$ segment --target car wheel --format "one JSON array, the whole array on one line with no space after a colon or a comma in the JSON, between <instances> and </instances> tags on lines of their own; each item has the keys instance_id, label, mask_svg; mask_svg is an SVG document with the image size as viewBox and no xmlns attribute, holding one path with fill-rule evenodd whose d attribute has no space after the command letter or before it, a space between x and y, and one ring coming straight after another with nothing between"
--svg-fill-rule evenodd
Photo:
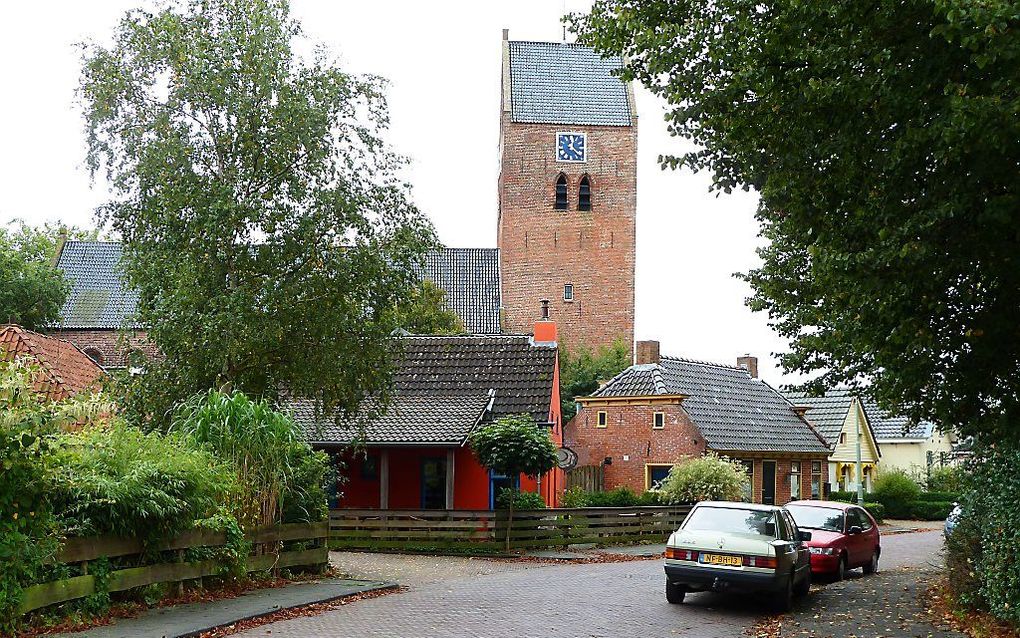
<instances>
[{"instance_id":1,"label":"car wheel","mask_svg":"<svg viewBox=\"0 0 1020 638\"><path fill-rule=\"evenodd\" d=\"M665 591L666 600L671 604L681 604L684 600L686 593L686 586L672 583L666 578Z\"/></svg>"},{"instance_id":2,"label":"car wheel","mask_svg":"<svg viewBox=\"0 0 1020 638\"><path fill-rule=\"evenodd\" d=\"M840 558L837 569L834 575L834 579L837 581L841 581L846 578L847 564L846 554L842 554Z\"/></svg>"},{"instance_id":3,"label":"car wheel","mask_svg":"<svg viewBox=\"0 0 1020 638\"><path fill-rule=\"evenodd\" d=\"M779 612L788 612L792 607L793 600L794 574L791 573L786 585L782 590L774 594L773 603L774 609Z\"/></svg>"},{"instance_id":4,"label":"car wheel","mask_svg":"<svg viewBox=\"0 0 1020 638\"><path fill-rule=\"evenodd\" d=\"M876 548L873 552L870 562L864 565L863 570L865 574L873 574L877 572L879 568L880 551Z\"/></svg>"},{"instance_id":5,"label":"car wheel","mask_svg":"<svg viewBox=\"0 0 1020 638\"><path fill-rule=\"evenodd\" d=\"M798 583L794 591L797 596L803 596L807 595L810 589L812 576L810 568L805 569L806 572L800 583Z\"/></svg>"}]
</instances>

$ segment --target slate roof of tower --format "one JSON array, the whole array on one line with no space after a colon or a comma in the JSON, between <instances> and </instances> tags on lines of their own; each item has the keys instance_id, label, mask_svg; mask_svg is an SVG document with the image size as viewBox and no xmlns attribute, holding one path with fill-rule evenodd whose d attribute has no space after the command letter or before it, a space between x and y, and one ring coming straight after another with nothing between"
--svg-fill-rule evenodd
<instances>
[{"instance_id":1,"label":"slate roof of tower","mask_svg":"<svg viewBox=\"0 0 1020 638\"><path fill-rule=\"evenodd\" d=\"M912 439L921 440L929 438L934 430L934 424L927 422L911 423L908 417L893 415L881 409L873 399L858 395L849 389L839 388L827 391L823 396L812 397L803 392L785 392L786 397L795 404L810 407L805 416L830 440L838 435L854 397L859 396L867 418L876 439L880 440L901 439Z\"/></svg>"},{"instance_id":2,"label":"slate roof of tower","mask_svg":"<svg viewBox=\"0 0 1020 638\"><path fill-rule=\"evenodd\" d=\"M87 390L97 389L105 373L103 368L68 341L30 331L16 325L0 326L0 360L10 360L16 357L28 357L40 367L40 376L36 380L36 390L53 400L61 400Z\"/></svg>"},{"instance_id":3,"label":"slate roof of tower","mask_svg":"<svg viewBox=\"0 0 1020 638\"><path fill-rule=\"evenodd\" d=\"M540 424L548 421L553 394L553 382L557 349L553 346L534 345L529 335L459 335L455 336L409 336L401 338L394 373L394 396L390 408L382 417L371 419L366 429L367 444L425 444L460 443L477 424L509 415L528 413ZM337 425L332 417L316 422L312 403L295 401L289 407L311 441L322 443L346 443L354 439L356 428L349 425Z\"/></svg>"},{"instance_id":4,"label":"slate roof of tower","mask_svg":"<svg viewBox=\"0 0 1020 638\"><path fill-rule=\"evenodd\" d=\"M786 452L828 452L828 446L816 431L794 412L791 404L776 390L761 380L752 377L742 368L662 356L659 364L647 364L631 366L609 381L592 396L599 397L638 397L662 395L686 395L681 404L704 437L709 448L719 451Z\"/></svg>"},{"instance_id":5,"label":"slate roof of tower","mask_svg":"<svg viewBox=\"0 0 1020 638\"><path fill-rule=\"evenodd\" d=\"M509 41L511 117L514 122L589 125L632 126L632 116L626 83L612 73L623 65L619 56L604 58L590 48L579 44L518 41Z\"/></svg>"},{"instance_id":6,"label":"slate roof of tower","mask_svg":"<svg viewBox=\"0 0 1020 638\"><path fill-rule=\"evenodd\" d=\"M120 267L122 250L120 242L84 241L66 241L57 262L71 285L69 296L62 309L60 327L67 329L116 329L129 324L138 302L138 294L124 284ZM498 334L500 330L500 294L498 249L471 249L442 248L427 255L421 274L446 292L446 305L458 315L468 332L483 334Z\"/></svg>"}]
</instances>

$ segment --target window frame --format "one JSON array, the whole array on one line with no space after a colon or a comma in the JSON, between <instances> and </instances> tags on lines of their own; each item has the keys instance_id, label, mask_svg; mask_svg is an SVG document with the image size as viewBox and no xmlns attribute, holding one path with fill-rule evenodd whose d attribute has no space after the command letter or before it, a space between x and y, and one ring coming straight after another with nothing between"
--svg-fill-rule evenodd
<instances>
[{"instance_id":1,"label":"window frame","mask_svg":"<svg viewBox=\"0 0 1020 638\"><path fill-rule=\"evenodd\" d=\"M569 210L569 180L566 174L561 171L557 176L554 185L554 210L559 210L564 211Z\"/></svg>"},{"instance_id":2,"label":"window frame","mask_svg":"<svg viewBox=\"0 0 1020 638\"><path fill-rule=\"evenodd\" d=\"M607 428L608 424L608 412L605 410L597 410L596 413L596 423L595 427L601 429Z\"/></svg>"},{"instance_id":3,"label":"window frame","mask_svg":"<svg viewBox=\"0 0 1020 638\"><path fill-rule=\"evenodd\" d=\"M577 211L590 212L593 208L592 198L593 192L591 179L588 174L584 174L579 181L578 186L578 190ZM587 193L583 192L587 189Z\"/></svg>"},{"instance_id":4,"label":"window frame","mask_svg":"<svg viewBox=\"0 0 1020 638\"><path fill-rule=\"evenodd\" d=\"M563 302L574 302L574 285L571 283L564 283Z\"/></svg>"},{"instance_id":5,"label":"window frame","mask_svg":"<svg viewBox=\"0 0 1020 638\"><path fill-rule=\"evenodd\" d=\"M802 483L802 468L801 461L797 460L790 460L790 500L793 501L802 499L803 488ZM794 486L796 486L796 497L794 494Z\"/></svg>"},{"instance_id":6,"label":"window frame","mask_svg":"<svg viewBox=\"0 0 1020 638\"><path fill-rule=\"evenodd\" d=\"M661 467L669 468L667 475L673 468L674 464L670 463L646 463L645 466L644 477L645 491L657 491L652 485L651 477L653 468L663 468Z\"/></svg>"},{"instance_id":7,"label":"window frame","mask_svg":"<svg viewBox=\"0 0 1020 638\"><path fill-rule=\"evenodd\" d=\"M653 430L660 430L664 429L665 425L665 413L661 411L653 412L652 427ZM656 425L657 421L660 424Z\"/></svg>"}]
</instances>

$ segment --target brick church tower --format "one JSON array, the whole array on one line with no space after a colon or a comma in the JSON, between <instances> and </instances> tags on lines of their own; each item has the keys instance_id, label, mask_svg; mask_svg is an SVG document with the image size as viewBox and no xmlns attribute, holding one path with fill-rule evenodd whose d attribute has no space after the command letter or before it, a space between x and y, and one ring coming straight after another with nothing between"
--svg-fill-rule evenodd
<instances>
[{"instance_id":1,"label":"brick church tower","mask_svg":"<svg viewBox=\"0 0 1020 638\"><path fill-rule=\"evenodd\" d=\"M632 349L634 332L637 119L632 88L611 73L622 64L619 58L603 59L591 49L577 44L509 41L504 30L503 48L498 237L505 332L529 332L544 298L550 300L550 317L557 322L562 341L569 346L583 343L595 347L621 339Z\"/></svg>"}]
</instances>

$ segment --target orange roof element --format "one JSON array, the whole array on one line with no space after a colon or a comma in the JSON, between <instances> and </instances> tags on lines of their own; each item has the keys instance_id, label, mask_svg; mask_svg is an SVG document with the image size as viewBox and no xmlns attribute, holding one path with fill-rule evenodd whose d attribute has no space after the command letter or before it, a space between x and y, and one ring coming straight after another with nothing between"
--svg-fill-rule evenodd
<instances>
[{"instance_id":1,"label":"orange roof element","mask_svg":"<svg viewBox=\"0 0 1020 638\"><path fill-rule=\"evenodd\" d=\"M96 389L106 374L103 368L68 341L33 332L16 325L0 326L0 360L10 361L17 357L30 356L41 368L40 379L37 380L38 389L51 400L58 401L75 395L81 392Z\"/></svg>"}]
</instances>

